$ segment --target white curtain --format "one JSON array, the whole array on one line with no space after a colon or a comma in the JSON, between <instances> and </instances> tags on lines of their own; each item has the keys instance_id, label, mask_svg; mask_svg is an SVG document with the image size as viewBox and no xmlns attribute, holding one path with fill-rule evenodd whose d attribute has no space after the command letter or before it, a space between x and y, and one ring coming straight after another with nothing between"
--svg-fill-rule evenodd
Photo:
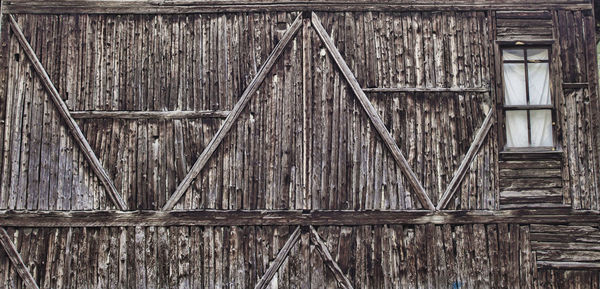
<instances>
[{"instance_id":1,"label":"white curtain","mask_svg":"<svg viewBox=\"0 0 600 289\"><path fill-rule=\"evenodd\" d=\"M509 147L529 147L528 136L527 111L520 110L516 110L510 111L506 111L506 137L507 135L506 144Z\"/></svg>"},{"instance_id":2,"label":"white curtain","mask_svg":"<svg viewBox=\"0 0 600 289\"><path fill-rule=\"evenodd\" d=\"M530 110L531 136L531 146L553 146L552 127L552 119L551 110Z\"/></svg>"},{"instance_id":3,"label":"white curtain","mask_svg":"<svg viewBox=\"0 0 600 289\"><path fill-rule=\"evenodd\" d=\"M527 52L527 59L530 60L548 60L548 49L528 49Z\"/></svg>"},{"instance_id":4,"label":"white curtain","mask_svg":"<svg viewBox=\"0 0 600 289\"><path fill-rule=\"evenodd\" d=\"M504 49L502 53L503 59L504 60L523 60L524 58L524 50L522 49Z\"/></svg>"},{"instance_id":5,"label":"white curtain","mask_svg":"<svg viewBox=\"0 0 600 289\"><path fill-rule=\"evenodd\" d=\"M505 93L505 105L527 105L526 96L525 68L523 63L504 63L503 68Z\"/></svg>"},{"instance_id":6,"label":"white curtain","mask_svg":"<svg viewBox=\"0 0 600 289\"><path fill-rule=\"evenodd\" d=\"M549 63L528 63L529 90L530 103L528 104L535 105L550 105L551 103L549 87Z\"/></svg>"}]
</instances>

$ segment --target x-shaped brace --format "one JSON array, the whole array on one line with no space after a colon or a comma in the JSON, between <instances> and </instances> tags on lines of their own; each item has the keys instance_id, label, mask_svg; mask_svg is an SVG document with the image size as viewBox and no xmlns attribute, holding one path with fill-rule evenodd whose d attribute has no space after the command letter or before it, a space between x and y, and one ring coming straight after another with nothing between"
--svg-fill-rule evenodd
<instances>
[{"instance_id":1,"label":"x-shaped brace","mask_svg":"<svg viewBox=\"0 0 600 289\"><path fill-rule=\"evenodd\" d=\"M250 84L243 93L224 123L204 150L190 171L184 178L173 194L161 210L171 210L188 189L193 181L204 167L221 142L250 100L252 96L258 89L287 45L302 25L302 14L300 14L285 33ZM323 27L317 15L313 12L311 16L312 25L323 42L352 89L377 131L392 154L396 162L400 167L415 191L420 203L429 210L436 210L434 205L397 145L393 137L387 129L378 113L369 100L330 37Z\"/></svg>"}]
</instances>

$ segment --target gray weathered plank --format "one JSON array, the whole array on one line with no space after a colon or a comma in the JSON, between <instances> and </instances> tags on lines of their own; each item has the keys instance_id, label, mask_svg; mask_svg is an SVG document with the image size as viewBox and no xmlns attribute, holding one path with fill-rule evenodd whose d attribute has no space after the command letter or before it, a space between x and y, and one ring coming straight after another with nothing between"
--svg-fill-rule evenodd
<instances>
[{"instance_id":1,"label":"gray weathered plank","mask_svg":"<svg viewBox=\"0 0 600 289\"><path fill-rule=\"evenodd\" d=\"M183 119L206 118L225 118L229 115L230 111L214 110L192 111L100 111L97 110L93 111L71 111L70 114L75 119Z\"/></svg>"}]
</instances>

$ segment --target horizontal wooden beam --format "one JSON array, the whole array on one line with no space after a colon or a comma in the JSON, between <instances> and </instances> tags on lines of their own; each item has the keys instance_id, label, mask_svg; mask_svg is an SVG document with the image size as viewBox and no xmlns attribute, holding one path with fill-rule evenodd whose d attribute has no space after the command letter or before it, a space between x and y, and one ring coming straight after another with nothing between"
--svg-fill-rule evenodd
<instances>
[{"instance_id":1,"label":"horizontal wooden beam","mask_svg":"<svg viewBox=\"0 0 600 289\"><path fill-rule=\"evenodd\" d=\"M581 83L562 83L562 88L565 89L578 89L587 88L589 87L589 83L587 82L583 82Z\"/></svg>"},{"instance_id":2,"label":"horizontal wooden beam","mask_svg":"<svg viewBox=\"0 0 600 289\"><path fill-rule=\"evenodd\" d=\"M206 118L225 118L229 115L230 111L214 110L203 110L199 111L71 111L71 116L76 119L183 119Z\"/></svg>"},{"instance_id":3,"label":"horizontal wooden beam","mask_svg":"<svg viewBox=\"0 0 600 289\"><path fill-rule=\"evenodd\" d=\"M477 224L500 223L537 224L559 224L600 222L600 211L584 211L561 208L552 209L526 209L491 211L478 210L474 211L454 211L448 210L435 212L423 210L401 211L313 211L307 212L297 211L247 210L242 211L218 210L170 211L66 211L62 212L54 211L0 211L0 226L17 227L102 227L139 226L173 226L177 225L202 226L247 226L270 225L372 225L395 224Z\"/></svg>"},{"instance_id":4,"label":"horizontal wooden beam","mask_svg":"<svg viewBox=\"0 0 600 289\"><path fill-rule=\"evenodd\" d=\"M463 87L465 88L457 87L396 87L398 88L390 87L378 87L374 88L363 88L364 93L390 93L413 92L422 92L426 93L453 92L457 93L468 92L489 92L490 90L489 88L481 87Z\"/></svg>"},{"instance_id":5,"label":"horizontal wooden beam","mask_svg":"<svg viewBox=\"0 0 600 289\"><path fill-rule=\"evenodd\" d=\"M567 262L545 261L537 261L537 267L541 269L553 269L576 270L596 270L600 269L600 263L594 262Z\"/></svg>"},{"instance_id":6,"label":"horizontal wooden beam","mask_svg":"<svg viewBox=\"0 0 600 289\"><path fill-rule=\"evenodd\" d=\"M36 13L40 14L75 13L116 14L184 13L250 12L269 11L375 11L438 10L458 11L463 10L528 10L553 9L588 10L593 8L589 1L556 1L552 3L536 0L507 2L502 0L487 1L481 0L462 0L446 1L438 0L416 1L412 0L376 1L361 0L357 1L343 0L319 0L311 1L283 0L279 1L269 0L241 0L237 1L229 0L187 0L183 1L163 0L52 0L48 1L30 0L13 0L5 2L6 10L10 13Z\"/></svg>"}]
</instances>

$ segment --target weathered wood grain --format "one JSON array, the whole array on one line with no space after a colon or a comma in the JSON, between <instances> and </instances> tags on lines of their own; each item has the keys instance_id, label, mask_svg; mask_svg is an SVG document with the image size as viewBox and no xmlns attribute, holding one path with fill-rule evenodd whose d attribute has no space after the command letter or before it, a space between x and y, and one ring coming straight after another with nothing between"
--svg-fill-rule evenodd
<instances>
[{"instance_id":1,"label":"weathered wood grain","mask_svg":"<svg viewBox=\"0 0 600 289\"><path fill-rule=\"evenodd\" d=\"M466 88L458 87L450 87L446 88L442 87L368 87L361 89L366 93L382 93L405 92L425 92L425 93L429 92L433 93L446 92L488 92L491 90L483 87L481 88L475 87L471 88L465 87Z\"/></svg>"},{"instance_id":2,"label":"weathered wood grain","mask_svg":"<svg viewBox=\"0 0 600 289\"><path fill-rule=\"evenodd\" d=\"M206 118L225 118L229 115L230 111L212 111L206 110L208 111L71 111L70 114L75 119L183 119Z\"/></svg>"},{"instance_id":3,"label":"weathered wood grain","mask_svg":"<svg viewBox=\"0 0 600 289\"><path fill-rule=\"evenodd\" d=\"M280 250L277 255L277 256L271 263L267 270L257 283L254 288L257 289L263 289L268 287L273 277L277 272L285 260L288 256L291 250L299 240L301 232L301 228L297 227Z\"/></svg>"},{"instance_id":4,"label":"weathered wood grain","mask_svg":"<svg viewBox=\"0 0 600 289\"><path fill-rule=\"evenodd\" d=\"M350 289L354 288L351 282L345 275L340 268L337 262L333 258L326 245L319 235L315 228L311 226L310 229L311 236L311 240L315 245L324 262L334 275L338 283L338 286L345 289Z\"/></svg>"},{"instance_id":5,"label":"weathered wood grain","mask_svg":"<svg viewBox=\"0 0 600 289\"><path fill-rule=\"evenodd\" d=\"M258 12L273 10L280 11L364 11L448 10L472 10L476 9L483 10L491 9L500 10L539 10L542 3L545 8L570 9L591 9L590 3L585 1L557 1L545 2L533 0L524 2L520 1L471 1L465 0L455 1L451 4L443 1L425 1L417 3L409 1L398 1L394 2L384 1L312 1L308 3L300 1L206 1L202 0L196 1L187 1L180 3L163 0L159 1L130 1L126 2L118 1L83 1L79 0L61 1L46 1L42 2L27 0L14 0L6 2L7 10L11 13L116 13L158 13L243 12L249 11Z\"/></svg>"},{"instance_id":6,"label":"weathered wood grain","mask_svg":"<svg viewBox=\"0 0 600 289\"><path fill-rule=\"evenodd\" d=\"M339 287L374 288L598 288L599 235L599 122L595 56L594 15L590 1L487 1L424 2L256 1L55 1L1 0L0 13L16 10L21 30L60 97L128 207L137 211L109 211L115 207L104 196L107 190L72 139L68 125L24 52L8 17L0 17L0 131L0 219L30 276L44 288L129 287L150 288L246 288L258 283L273 288ZM557 144L556 151L503 152L504 114L486 115L487 107L500 108L503 87L499 48L519 44L551 46L551 96L556 109L555 128ZM0 249L0 288L27 287L9 256ZM177 201L169 199L199 156L206 159ZM407 170L439 211L432 211L420 198ZM252 85L256 88L244 107L235 109L241 95ZM218 145L210 142L225 125L230 126ZM494 123L476 148L480 130ZM298 34L302 25L302 37L289 36L291 22ZM295 226L319 226L301 234ZM172 211L155 211L166 204L172 204ZM281 48L279 61L268 55ZM288 37L292 38L284 48L276 46ZM407 159L400 163L394 150Z\"/></svg>"},{"instance_id":7,"label":"weathered wood grain","mask_svg":"<svg viewBox=\"0 0 600 289\"><path fill-rule=\"evenodd\" d=\"M456 191L457 187L464 177L465 174L473 159L477 153L488 133L493 124L493 118L495 115L495 109L491 109L485 119L482 125L475 136L472 143L462 161L459 167L455 173L452 179L437 205L436 210L444 209L453 196Z\"/></svg>"}]
</instances>

